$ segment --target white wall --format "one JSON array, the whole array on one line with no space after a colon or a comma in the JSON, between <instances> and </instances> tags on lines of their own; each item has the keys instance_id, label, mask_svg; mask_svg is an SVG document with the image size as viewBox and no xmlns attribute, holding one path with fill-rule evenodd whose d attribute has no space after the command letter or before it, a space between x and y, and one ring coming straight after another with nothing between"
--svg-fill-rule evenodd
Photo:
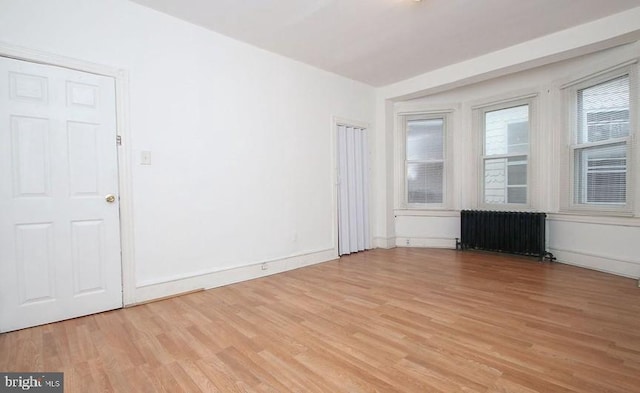
<instances>
[{"instance_id":1,"label":"white wall","mask_svg":"<svg viewBox=\"0 0 640 393\"><path fill-rule=\"evenodd\" d=\"M256 263L274 260L271 272L329 259L335 256L335 245L333 200L332 115L374 124L374 90L367 86L247 45L127 1L119 0L0 0L0 42L122 69L129 74L129 107L132 165L135 284L134 302L182 291L222 284L265 274ZM142 150L152 151L152 166L139 166L139 155Z\"/></svg>"},{"instance_id":2,"label":"white wall","mask_svg":"<svg viewBox=\"0 0 640 393\"><path fill-rule=\"evenodd\" d=\"M586 55L456 88L430 94L420 98L395 102L396 112L427 110L438 108L456 107L453 116L453 176L448 180L453 182L455 195L451 195L451 209L442 211L413 211L402 209L397 196L394 204L395 226L395 242L396 246L455 247L455 237L459 236L459 209L479 208L481 197L477 181L480 177L477 150L481 139L474 124L474 107L504 99L535 94L535 109L532 113L531 146L530 165L534 168L530 182L532 210L550 213L548 219L548 250L554 253L560 261L635 278L640 276L640 194L634 200L636 208L634 217L610 217L560 214L562 145L565 129L563 125L561 85L565 83L640 57L640 41ZM640 180L640 173L635 171L634 180ZM391 129L386 131L397 134L399 130Z\"/></svg>"}]
</instances>

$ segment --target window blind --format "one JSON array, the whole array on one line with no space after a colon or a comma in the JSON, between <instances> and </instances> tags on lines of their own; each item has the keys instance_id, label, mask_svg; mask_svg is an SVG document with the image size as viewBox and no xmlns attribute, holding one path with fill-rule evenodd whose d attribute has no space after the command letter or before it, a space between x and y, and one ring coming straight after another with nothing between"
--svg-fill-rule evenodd
<instances>
[{"instance_id":1,"label":"window blind","mask_svg":"<svg viewBox=\"0 0 640 393\"><path fill-rule=\"evenodd\" d=\"M406 124L406 163L407 203L412 204L443 203L444 163L444 118L436 119L424 119L408 120Z\"/></svg>"},{"instance_id":2,"label":"window blind","mask_svg":"<svg viewBox=\"0 0 640 393\"><path fill-rule=\"evenodd\" d=\"M577 90L576 128L572 147L574 204L626 205L627 195L628 164L627 160L629 144L628 138L630 134L630 90L629 75L624 75L610 80Z\"/></svg>"}]
</instances>

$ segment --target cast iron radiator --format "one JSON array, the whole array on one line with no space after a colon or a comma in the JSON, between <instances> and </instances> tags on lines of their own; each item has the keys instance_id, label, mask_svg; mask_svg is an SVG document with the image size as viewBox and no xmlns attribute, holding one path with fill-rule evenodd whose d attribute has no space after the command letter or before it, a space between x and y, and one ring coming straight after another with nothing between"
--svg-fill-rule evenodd
<instances>
[{"instance_id":1,"label":"cast iron radiator","mask_svg":"<svg viewBox=\"0 0 640 393\"><path fill-rule=\"evenodd\" d=\"M555 259L552 254L545 250L545 227L546 213L515 212L461 210L461 237L459 241L456 237L456 249L474 249L510 253L537 257L542 261L545 257L551 261Z\"/></svg>"}]
</instances>

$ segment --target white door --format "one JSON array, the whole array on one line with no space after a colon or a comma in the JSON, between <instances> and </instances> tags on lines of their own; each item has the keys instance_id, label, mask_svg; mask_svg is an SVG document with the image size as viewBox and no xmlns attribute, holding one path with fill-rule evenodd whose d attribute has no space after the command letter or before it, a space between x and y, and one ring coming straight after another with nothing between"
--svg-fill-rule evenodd
<instances>
[{"instance_id":1,"label":"white door","mask_svg":"<svg viewBox=\"0 0 640 393\"><path fill-rule=\"evenodd\" d=\"M115 82L113 78L57 67L0 57L0 331L4 332L122 307L122 294L119 219L115 97Z\"/></svg>"}]
</instances>

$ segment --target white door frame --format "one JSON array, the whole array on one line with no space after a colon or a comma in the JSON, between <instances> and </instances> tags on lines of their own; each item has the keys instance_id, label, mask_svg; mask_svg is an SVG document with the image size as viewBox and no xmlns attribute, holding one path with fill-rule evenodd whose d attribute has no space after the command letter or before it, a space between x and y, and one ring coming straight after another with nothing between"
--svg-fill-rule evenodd
<instances>
[{"instance_id":1,"label":"white door frame","mask_svg":"<svg viewBox=\"0 0 640 393\"><path fill-rule=\"evenodd\" d=\"M339 251L338 236L339 230L338 205L339 173L338 150L337 146L338 138L338 126L346 126L364 129L371 135L370 126L368 123L335 116L331 118L331 153L333 169L331 178L332 182L332 204L333 230L332 239L335 258L339 258ZM369 174L369 188L367 191L370 197L372 196L372 189L373 177L371 173L372 163L372 150L371 145L373 138L368 137L367 158ZM370 243L374 248L373 237L373 220L372 210L373 204L370 199L368 215L369 213L370 239Z\"/></svg>"},{"instance_id":2,"label":"white door frame","mask_svg":"<svg viewBox=\"0 0 640 393\"><path fill-rule=\"evenodd\" d=\"M135 279L133 225L131 174L131 152L128 117L128 73L124 70L96 64L45 52L15 46L0 42L0 56L42 64L56 66L114 78L115 82L116 104L116 134L120 136L122 143L117 149L118 174L119 182L120 231L122 275L122 298L124 307L135 303Z\"/></svg>"}]
</instances>

